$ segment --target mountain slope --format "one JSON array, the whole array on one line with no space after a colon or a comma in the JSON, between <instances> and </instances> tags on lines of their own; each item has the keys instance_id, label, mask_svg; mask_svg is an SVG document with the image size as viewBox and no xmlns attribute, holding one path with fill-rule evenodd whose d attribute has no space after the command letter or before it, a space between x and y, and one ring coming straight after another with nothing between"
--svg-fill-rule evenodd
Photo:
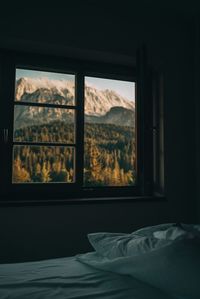
<instances>
[{"instance_id":1,"label":"mountain slope","mask_svg":"<svg viewBox=\"0 0 200 299\"><path fill-rule=\"evenodd\" d=\"M134 121L134 112L135 108L134 103L128 100L111 90L99 90L90 86L85 86L85 117L87 122L108 123L131 126ZM37 78L20 78L16 83L16 95L15 97L16 101L20 101L32 103L43 103L63 105L74 105L74 81L51 80L44 78L39 79ZM72 122L72 110L61 109L57 108L51 108L19 106L15 108L15 129L23 127L27 125L32 125L48 123L57 120L65 120L68 122Z\"/></svg>"},{"instance_id":2,"label":"mountain slope","mask_svg":"<svg viewBox=\"0 0 200 299\"><path fill-rule=\"evenodd\" d=\"M92 123L97 123L112 124L122 126L129 126L134 127L135 125L135 114L134 110L127 109L122 107L112 107L105 115L101 116L95 116L85 115L85 122Z\"/></svg>"},{"instance_id":3,"label":"mountain slope","mask_svg":"<svg viewBox=\"0 0 200 299\"><path fill-rule=\"evenodd\" d=\"M17 101L46 103L51 104L69 105L73 105L74 93L74 84L72 81L50 80L44 78L40 79L36 78L32 79L33 78L20 78L16 83L15 96L15 100Z\"/></svg>"},{"instance_id":4,"label":"mountain slope","mask_svg":"<svg viewBox=\"0 0 200 299\"><path fill-rule=\"evenodd\" d=\"M105 89L107 90L99 90L95 88L88 86L86 86L85 91L85 114L90 115L100 116L104 115L113 107L119 106L128 109L134 109L134 102L129 101L121 96L115 92L111 90Z\"/></svg>"}]
</instances>

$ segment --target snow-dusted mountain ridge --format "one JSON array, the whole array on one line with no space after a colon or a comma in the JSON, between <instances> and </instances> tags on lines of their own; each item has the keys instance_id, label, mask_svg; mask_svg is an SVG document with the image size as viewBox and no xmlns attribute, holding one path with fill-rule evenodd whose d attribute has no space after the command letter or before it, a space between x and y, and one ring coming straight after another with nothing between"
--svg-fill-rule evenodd
<instances>
[{"instance_id":1,"label":"snow-dusted mountain ridge","mask_svg":"<svg viewBox=\"0 0 200 299\"><path fill-rule=\"evenodd\" d=\"M68 81L62 80L51 80L47 78L28 78L24 77L17 80L16 85L15 101L32 102L36 102L53 104L68 105L74 105L74 92L75 94L74 82L69 80ZM116 93L115 91L106 89L107 90L99 90L95 88L90 86L85 86L85 114L93 116L102 116L106 114L113 107L122 107L127 109L134 110L134 102L127 99Z\"/></svg>"}]
</instances>

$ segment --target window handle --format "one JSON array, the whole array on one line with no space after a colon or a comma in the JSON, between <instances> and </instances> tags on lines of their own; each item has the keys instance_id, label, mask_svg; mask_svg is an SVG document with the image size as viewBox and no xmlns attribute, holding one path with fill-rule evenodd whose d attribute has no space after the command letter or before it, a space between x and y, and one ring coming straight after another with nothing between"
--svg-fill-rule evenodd
<instances>
[{"instance_id":1,"label":"window handle","mask_svg":"<svg viewBox=\"0 0 200 299\"><path fill-rule=\"evenodd\" d=\"M158 129L158 127L156 126L149 126L151 127L147 127L147 130L154 133L157 133Z\"/></svg>"},{"instance_id":2,"label":"window handle","mask_svg":"<svg viewBox=\"0 0 200 299\"><path fill-rule=\"evenodd\" d=\"M8 129L7 128L3 128L3 140L6 145L8 142Z\"/></svg>"},{"instance_id":3,"label":"window handle","mask_svg":"<svg viewBox=\"0 0 200 299\"><path fill-rule=\"evenodd\" d=\"M152 129L153 132L157 132L158 131L158 127L157 126L153 126Z\"/></svg>"}]
</instances>

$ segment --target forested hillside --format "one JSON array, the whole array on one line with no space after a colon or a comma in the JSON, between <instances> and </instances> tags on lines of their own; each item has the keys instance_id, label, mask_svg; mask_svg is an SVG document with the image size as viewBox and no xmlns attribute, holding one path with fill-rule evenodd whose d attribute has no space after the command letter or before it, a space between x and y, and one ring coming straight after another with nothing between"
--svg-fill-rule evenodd
<instances>
[{"instance_id":1,"label":"forested hillside","mask_svg":"<svg viewBox=\"0 0 200 299\"><path fill-rule=\"evenodd\" d=\"M27 145L14 145L14 152L13 175L13 182L17 183L36 182L46 183L49 182L66 182L70 183L74 181L74 157L75 151L73 147L57 146L51 146L45 145L45 142L49 142L68 143L73 142L73 125L56 121L58 122L37 126L32 126L21 129L15 131L14 140L22 142L44 142L45 146ZM93 124L85 123L85 130L84 167L84 184L88 186L111 186L132 185L135 181L135 139L133 127L119 126L111 124Z\"/></svg>"}]
</instances>

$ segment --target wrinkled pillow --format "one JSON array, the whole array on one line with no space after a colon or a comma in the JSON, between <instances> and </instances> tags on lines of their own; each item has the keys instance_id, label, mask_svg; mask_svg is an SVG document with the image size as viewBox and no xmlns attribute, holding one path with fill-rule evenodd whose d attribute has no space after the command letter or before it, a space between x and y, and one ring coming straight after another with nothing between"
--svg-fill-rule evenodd
<instances>
[{"instance_id":1,"label":"wrinkled pillow","mask_svg":"<svg viewBox=\"0 0 200 299\"><path fill-rule=\"evenodd\" d=\"M125 256L134 256L146 253L153 250L158 249L169 244L174 241L178 239L185 238L193 238L195 235L200 236L200 231L198 231L198 225L193 225L177 223L166 223L153 226L145 227L135 231L130 234L122 233L112 233L104 232L94 233L88 234L88 238L90 243L96 251L100 255L110 258L110 259Z\"/></svg>"},{"instance_id":2,"label":"wrinkled pillow","mask_svg":"<svg viewBox=\"0 0 200 299\"><path fill-rule=\"evenodd\" d=\"M144 227L132 232L132 235L136 235L135 234L142 236L153 236L153 233L157 231L164 231L169 228L174 226L178 226L177 225L176 223L163 223L165 224L160 224L152 226L148 226Z\"/></svg>"},{"instance_id":3,"label":"wrinkled pillow","mask_svg":"<svg viewBox=\"0 0 200 299\"><path fill-rule=\"evenodd\" d=\"M165 240L161 238L155 238L153 234L156 231L164 231L169 228L175 225L174 223L168 223L152 226L145 227L135 231L130 234L124 233L112 233L106 232L92 233L88 234L88 238L90 243L93 247L100 255L105 256L109 258L113 258L123 256L128 256L135 255L147 252L154 249L159 248L169 243L169 240Z\"/></svg>"},{"instance_id":4,"label":"wrinkled pillow","mask_svg":"<svg viewBox=\"0 0 200 299\"><path fill-rule=\"evenodd\" d=\"M178 239L165 246L155 250L153 250L141 255L125 257L119 257L114 259L110 259L100 256L95 253L91 253L83 255L77 258L82 262L101 270L108 271L120 274L129 275L164 291L172 295L178 296L178 298L196 299L200 299L200 238L195 237L191 239Z\"/></svg>"},{"instance_id":5,"label":"wrinkled pillow","mask_svg":"<svg viewBox=\"0 0 200 299\"><path fill-rule=\"evenodd\" d=\"M110 259L125 256L134 256L145 253L152 250L159 248L168 244L171 242L170 240L160 239L153 237L148 237L136 235L128 234L101 233L93 233L88 235L88 238L90 243L96 251L100 255L110 258Z\"/></svg>"},{"instance_id":6,"label":"wrinkled pillow","mask_svg":"<svg viewBox=\"0 0 200 299\"><path fill-rule=\"evenodd\" d=\"M192 238L195 236L200 236L200 232L199 227L198 225L181 224L177 224L170 227L165 230L160 230L153 232L153 236L159 239L171 240L175 240L179 238Z\"/></svg>"},{"instance_id":7,"label":"wrinkled pillow","mask_svg":"<svg viewBox=\"0 0 200 299\"><path fill-rule=\"evenodd\" d=\"M153 236L159 239L165 239L174 240L180 237L186 236L187 232L188 231L186 231L180 227L178 226L173 226L165 230L154 231Z\"/></svg>"}]
</instances>

